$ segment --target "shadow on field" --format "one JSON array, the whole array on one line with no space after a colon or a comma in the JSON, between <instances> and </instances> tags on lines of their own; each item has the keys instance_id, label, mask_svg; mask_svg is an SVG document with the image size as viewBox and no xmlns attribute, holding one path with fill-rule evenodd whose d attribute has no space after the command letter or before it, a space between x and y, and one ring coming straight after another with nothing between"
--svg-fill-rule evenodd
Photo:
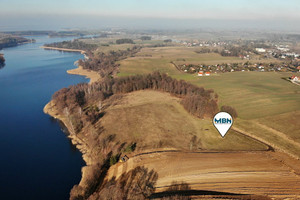
<instances>
[{"instance_id":1,"label":"shadow on field","mask_svg":"<svg viewBox=\"0 0 300 200\"><path fill-rule=\"evenodd\" d=\"M174 182L171 187L170 186L168 190L162 192L154 193L149 196L148 199L152 199L173 200L187 200L195 198L199 199L203 198L205 199L209 197L210 198L217 199L219 198L243 200L271 200L269 197L263 196L254 195L242 194L231 193L214 191L202 190L192 190L188 184L187 183L183 183L177 184Z\"/></svg>"}]
</instances>

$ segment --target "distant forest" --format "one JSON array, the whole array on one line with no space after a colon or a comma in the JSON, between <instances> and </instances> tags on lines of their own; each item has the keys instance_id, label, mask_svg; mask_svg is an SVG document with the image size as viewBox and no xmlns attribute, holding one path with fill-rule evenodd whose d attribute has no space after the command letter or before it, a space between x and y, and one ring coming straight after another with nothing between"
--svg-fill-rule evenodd
<instances>
[{"instance_id":1,"label":"distant forest","mask_svg":"<svg viewBox=\"0 0 300 200\"><path fill-rule=\"evenodd\" d=\"M87 69L99 72L101 76L101 77L105 77L109 75L113 75L118 69L119 65L115 62L126 58L132 56L140 50L140 47L136 46L133 47L133 48L125 50L111 51L107 53L100 52L96 52L92 53L92 52L87 53L89 58L88 60L79 60L78 64L84 68L85 69Z\"/></svg>"},{"instance_id":2,"label":"distant forest","mask_svg":"<svg viewBox=\"0 0 300 200\"><path fill-rule=\"evenodd\" d=\"M29 39L21 37L11 36L6 36L4 37L0 37L0 49L9 47L13 47L19 45L19 44L35 42L35 40L33 39Z\"/></svg>"},{"instance_id":3,"label":"distant forest","mask_svg":"<svg viewBox=\"0 0 300 200\"><path fill-rule=\"evenodd\" d=\"M126 38L124 39L120 39L116 40L116 44L126 44L126 43L130 44L134 44L134 41L132 39L128 39Z\"/></svg>"},{"instance_id":4,"label":"distant forest","mask_svg":"<svg viewBox=\"0 0 300 200\"><path fill-rule=\"evenodd\" d=\"M69 49L77 49L89 51L95 50L97 47L97 45L95 44L88 44L78 40L79 39L74 39L76 40L68 41L58 42L47 44L46 44L43 46L50 47L62 48Z\"/></svg>"},{"instance_id":5,"label":"distant forest","mask_svg":"<svg viewBox=\"0 0 300 200\"><path fill-rule=\"evenodd\" d=\"M139 39L144 40L151 40L153 38L150 36L143 36Z\"/></svg>"}]
</instances>

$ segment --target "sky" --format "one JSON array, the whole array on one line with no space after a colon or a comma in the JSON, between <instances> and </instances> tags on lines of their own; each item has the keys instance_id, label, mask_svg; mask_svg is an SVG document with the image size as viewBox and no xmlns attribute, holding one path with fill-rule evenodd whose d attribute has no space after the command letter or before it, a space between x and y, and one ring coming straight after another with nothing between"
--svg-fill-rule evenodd
<instances>
[{"instance_id":1,"label":"sky","mask_svg":"<svg viewBox=\"0 0 300 200\"><path fill-rule=\"evenodd\" d=\"M46 0L0 0L0 28L5 29L15 26L21 28L46 27L56 26L56 28L71 27L101 27L110 26L123 26L152 27L150 26L164 27L164 23L171 26L178 27L184 27L196 25L197 27L206 22L221 24L228 24L228 26L243 26L244 22L252 26L256 24L260 27L269 26L276 28L287 27L290 29L296 29L300 26L294 26L300 19L300 4L299 0L202 0ZM194 23L185 23L189 21Z\"/></svg>"}]
</instances>

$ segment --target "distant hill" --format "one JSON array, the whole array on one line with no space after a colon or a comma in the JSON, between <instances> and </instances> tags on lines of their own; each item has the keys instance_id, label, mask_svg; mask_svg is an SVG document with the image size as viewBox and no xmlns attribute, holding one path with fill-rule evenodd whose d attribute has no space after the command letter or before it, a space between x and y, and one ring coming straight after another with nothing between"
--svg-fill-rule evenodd
<instances>
[{"instance_id":1,"label":"distant hill","mask_svg":"<svg viewBox=\"0 0 300 200\"><path fill-rule=\"evenodd\" d=\"M33 39L28 39L23 37L8 35L3 34L1 35L0 36L0 49L9 47L13 47L18 45L26 43L31 43L36 41Z\"/></svg>"}]
</instances>

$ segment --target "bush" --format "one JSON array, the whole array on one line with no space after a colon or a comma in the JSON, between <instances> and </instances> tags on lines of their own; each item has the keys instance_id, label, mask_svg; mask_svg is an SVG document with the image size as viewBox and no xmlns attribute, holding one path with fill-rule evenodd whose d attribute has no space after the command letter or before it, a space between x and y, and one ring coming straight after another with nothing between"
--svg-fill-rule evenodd
<instances>
[{"instance_id":1,"label":"bush","mask_svg":"<svg viewBox=\"0 0 300 200\"><path fill-rule=\"evenodd\" d=\"M136 147L136 143L133 143L129 145L124 149L124 153L130 153L134 151Z\"/></svg>"},{"instance_id":2,"label":"bush","mask_svg":"<svg viewBox=\"0 0 300 200\"><path fill-rule=\"evenodd\" d=\"M111 166L117 163L119 159L119 155L114 155L110 157L110 166Z\"/></svg>"},{"instance_id":3,"label":"bush","mask_svg":"<svg viewBox=\"0 0 300 200\"><path fill-rule=\"evenodd\" d=\"M231 116L235 118L238 117L237 111L233 107L224 105L224 106L221 107L221 111L229 113Z\"/></svg>"}]
</instances>

